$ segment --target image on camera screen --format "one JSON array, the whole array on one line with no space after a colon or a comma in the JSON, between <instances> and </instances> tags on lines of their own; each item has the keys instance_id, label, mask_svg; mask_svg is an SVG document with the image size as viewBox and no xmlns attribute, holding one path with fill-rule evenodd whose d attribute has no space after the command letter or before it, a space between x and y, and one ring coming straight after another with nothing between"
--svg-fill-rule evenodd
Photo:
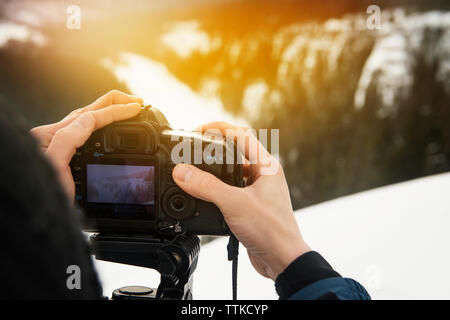
<instances>
[{"instance_id":1,"label":"image on camera screen","mask_svg":"<svg viewBox=\"0 0 450 320\"><path fill-rule=\"evenodd\" d=\"M119 165L87 164L87 201L93 203L115 203L130 204L153 205L155 194L154 186L155 166Z\"/></svg>"}]
</instances>

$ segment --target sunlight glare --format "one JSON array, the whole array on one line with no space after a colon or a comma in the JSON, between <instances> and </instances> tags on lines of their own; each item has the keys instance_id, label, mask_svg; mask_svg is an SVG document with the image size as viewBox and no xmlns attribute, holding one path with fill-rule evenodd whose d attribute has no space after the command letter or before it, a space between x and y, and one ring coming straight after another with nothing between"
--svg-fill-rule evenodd
<instances>
[{"instance_id":1,"label":"sunlight glare","mask_svg":"<svg viewBox=\"0 0 450 320\"><path fill-rule=\"evenodd\" d=\"M196 21L186 21L182 22L179 22L174 25L171 31L165 34L161 37L161 41L170 48L174 51L182 58L188 58L193 52L197 50L203 54L208 54L210 50L211 44L209 35L205 32L199 29L199 23Z\"/></svg>"},{"instance_id":2,"label":"sunlight glare","mask_svg":"<svg viewBox=\"0 0 450 320\"><path fill-rule=\"evenodd\" d=\"M196 93L188 86L177 79L174 75L170 73L165 65L147 58L143 56L131 53L122 53L118 63L108 58L104 59L102 63L116 75L120 82L124 82L132 93L142 97L146 104L151 104L161 110L166 116L173 128L186 129L194 129L199 125L213 121L225 121L240 125L248 125L245 120L234 117L223 109L223 105L221 101L218 97L205 98Z\"/></svg>"}]
</instances>

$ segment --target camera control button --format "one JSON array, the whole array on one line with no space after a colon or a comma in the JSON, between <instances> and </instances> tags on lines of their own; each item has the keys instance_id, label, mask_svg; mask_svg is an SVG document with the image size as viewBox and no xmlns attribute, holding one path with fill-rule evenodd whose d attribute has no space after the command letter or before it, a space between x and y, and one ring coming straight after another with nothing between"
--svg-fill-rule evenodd
<instances>
[{"instance_id":1,"label":"camera control button","mask_svg":"<svg viewBox=\"0 0 450 320\"><path fill-rule=\"evenodd\" d=\"M89 153L91 153L95 150L94 149L92 145L86 145L85 147L85 151Z\"/></svg>"},{"instance_id":2,"label":"camera control button","mask_svg":"<svg viewBox=\"0 0 450 320\"><path fill-rule=\"evenodd\" d=\"M166 215L174 219L179 220L183 220L189 218L193 216L195 211L195 200L179 188L177 187L172 187L163 193L162 204L163 210Z\"/></svg>"},{"instance_id":3,"label":"camera control button","mask_svg":"<svg viewBox=\"0 0 450 320\"><path fill-rule=\"evenodd\" d=\"M172 173L176 165L176 164L172 162L168 162L167 164L166 162L166 172L168 176L172 179Z\"/></svg>"},{"instance_id":4,"label":"camera control button","mask_svg":"<svg viewBox=\"0 0 450 320\"><path fill-rule=\"evenodd\" d=\"M71 160L71 161L70 165L75 167L76 166L80 166L81 162L80 156L74 156Z\"/></svg>"},{"instance_id":5,"label":"camera control button","mask_svg":"<svg viewBox=\"0 0 450 320\"><path fill-rule=\"evenodd\" d=\"M128 287L123 287L119 289L119 292L123 294L138 295L146 295L152 293L154 290L150 288L142 286L126 286Z\"/></svg>"},{"instance_id":6,"label":"camera control button","mask_svg":"<svg viewBox=\"0 0 450 320\"><path fill-rule=\"evenodd\" d=\"M81 176L80 171L73 171L72 174L74 180L76 181L80 180Z\"/></svg>"},{"instance_id":7,"label":"camera control button","mask_svg":"<svg viewBox=\"0 0 450 320\"><path fill-rule=\"evenodd\" d=\"M172 162L167 162L166 166L167 170L171 170L171 171L175 168L176 164Z\"/></svg>"},{"instance_id":8,"label":"camera control button","mask_svg":"<svg viewBox=\"0 0 450 320\"><path fill-rule=\"evenodd\" d=\"M98 141L94 143L94 150L98 152L98 151L102 151L102 143Z\"/></svg>"}]
</instances>

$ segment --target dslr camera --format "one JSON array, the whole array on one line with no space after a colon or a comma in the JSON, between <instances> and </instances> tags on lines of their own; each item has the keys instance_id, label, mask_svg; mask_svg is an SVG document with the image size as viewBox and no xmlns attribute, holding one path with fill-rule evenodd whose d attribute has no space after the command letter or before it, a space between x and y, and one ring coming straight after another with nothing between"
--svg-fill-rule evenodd
<instances>
[{"instance_id":1,"label":"dslr camera","mask_svg":"<svg viewBox=\"0 0 450 320\"><path fill-rule=\"evenodd\" d=\"M175 235L185 233L197 235L229 235L230 232L219 209L212 203L197 199L187 194L175 184L172 178L172 171L176 164L173 160L172 153L180 142L185 146L177 153L181 158L214 175L226 183L240 187L244 187L243 169L237 160L240 154L234 144L229 144L219 136L206 136L199 133L172 129L164 115L157 109L146 105L137 116L128 120L113 123L94 132L85 144L79 148L73 157L70 165L75 183L76 194L75 199L85 214L83 223L86 231L94 232L130 234L134 233L154 235ZM194 155L200 146L202 155L205 149L222 151L221 155L216 157L213 153L206 162L202 160L200 164L195 164Z\"/></svg>"}]
</instances>

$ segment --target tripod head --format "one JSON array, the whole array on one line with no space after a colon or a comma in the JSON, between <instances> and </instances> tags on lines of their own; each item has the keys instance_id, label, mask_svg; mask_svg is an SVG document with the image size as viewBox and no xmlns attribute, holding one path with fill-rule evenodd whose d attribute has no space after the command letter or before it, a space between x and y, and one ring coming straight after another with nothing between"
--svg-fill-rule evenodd
<instances>
[{"instance_id":1,"label":"tripod head","mask_svg":"<svg viewBox=\"0 0 450 320\"><path fill-rule=\"evenodd\" d=\"M192 289L193 273L196 269L200 247L200 241L198 237L194 235L179 235L172 238L158 237L147 235L133 235L105 234L99 233L90 237L91 248L96 259L144 267L157 270L161 275L161 281L155 293L155 289L140 287L125 287L114 291L113 295L113 299L165 299L188 300L192 300Z\"/></svg>"}]
</instances>

